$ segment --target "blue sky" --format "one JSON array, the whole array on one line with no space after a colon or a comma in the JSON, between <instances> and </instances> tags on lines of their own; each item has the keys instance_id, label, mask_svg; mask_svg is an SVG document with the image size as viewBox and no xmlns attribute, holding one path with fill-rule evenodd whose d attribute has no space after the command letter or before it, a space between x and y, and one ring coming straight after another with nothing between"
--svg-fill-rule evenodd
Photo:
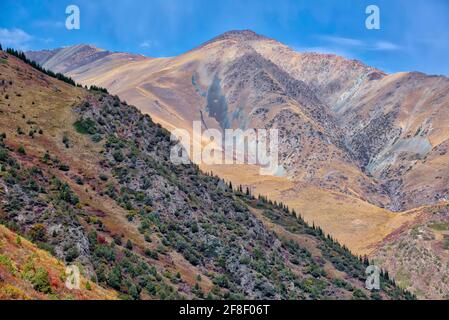
<instances>
[{"instance_id":1,"label":"blue sky","mask_svg":"<svg viewBox=\"0 0 449 320\"><path fill-rule=\"evenodd\" d=\"M351 58L359 59L368 64L389 72L406 71L420 71L432 74L449 74L449 0L216 0L66 0L0 0L0 43L24 50L53 48L82 43L86 43L114 51L124 51L156 57L177 55L191 49L223 32L236 29L250 29L256 32L276 39L300 51L312 51L336 53ZM65 27L65 8L72 3L80 7L81 14L81 29L69 31ZM370 4L378 5L381 13L381 30L367 30L365 26L365 8Z\"/></svg>"}]
</instances>

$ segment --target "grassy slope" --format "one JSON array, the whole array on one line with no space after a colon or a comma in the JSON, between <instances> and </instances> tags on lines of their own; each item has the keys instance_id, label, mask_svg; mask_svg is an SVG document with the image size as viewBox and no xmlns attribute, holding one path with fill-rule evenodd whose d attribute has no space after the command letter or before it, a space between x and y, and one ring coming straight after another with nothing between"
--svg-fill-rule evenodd
<instances>
[{"instance_id":1,"label":"grassy slope","mask_svg":"<svg viewBox=\"0 0 449 320\"><path fill-rule=\"evenodd\" d=\"M117 295L114 291L104 289L82 277L80 285L80 290L70 290L65 287L66 275L66 269L64 264L52 256L46 251L40 249L30 242L0 225L0 300L10 299L30 300L28 299L39 300L59 299L82 300L105 300L116 299Z\"/></svg>"},{"instance_id":2,"label":"grassy slope","mask_svg":"<svg viewBox=\"0 0 449 320\"><path fill-rule=\"evenodd\" d=\"M449 276L449 203L433 206L426 206L412 210L417 219L388 236L375 250L373 256L374 261L383 265L387 268L400 286L412 292L420 299L449 299L449 286L448 282Z\"/></svg>"}]
</instances>

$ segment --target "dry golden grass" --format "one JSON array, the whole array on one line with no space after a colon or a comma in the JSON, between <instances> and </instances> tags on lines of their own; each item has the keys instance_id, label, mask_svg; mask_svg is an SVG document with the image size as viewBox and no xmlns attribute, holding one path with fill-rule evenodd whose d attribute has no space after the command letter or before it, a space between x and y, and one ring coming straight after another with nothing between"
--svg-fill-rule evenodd
<instances>
[{"instance_id":1,"label":"dry golden grass","mask_svg":"<svg viewBox=\"0 0 449 320\"><path fill-rule=\"evenodd\" d=\"M262 194L273 200L282 202L302 215L307 222L321 227L325 232L330 234L337 240L359 255L363 255L372 253L376 244L380 242L391 233L406 223L414 219L414 213L394 213L368 203L355 197L314 187L299 187L292 181L282 177L260 176L258 167L246 165L231 166L227 165L217 166L202 166L203 170L212 172L228 181L232 181L234 185L248 186L254 195Z\"/></svg>"}]
</instances>

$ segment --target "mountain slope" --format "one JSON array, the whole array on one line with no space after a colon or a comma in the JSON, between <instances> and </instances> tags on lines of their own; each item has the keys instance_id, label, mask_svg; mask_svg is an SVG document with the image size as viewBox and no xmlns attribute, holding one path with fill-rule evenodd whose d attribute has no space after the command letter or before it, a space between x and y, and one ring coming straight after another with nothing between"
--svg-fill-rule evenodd
<instances>
[{"instance_id":1,"label":"mountain slope","mask_svg":"<svg viewBox=\"0 0 449 320\"><path fill-rule=\"evenodd\" d=\"M447 279L449 275L449 202L438 205L413 209L416 213L416 219L404 227L399 229L394 233L388 236L376 249L372 255L373 260L388 269L390 273L401 287L409 289L420 298L429 299L448 299L448 284Z\"/></svg>"},{"instance_id":2,"label":"mountain slope","mask_svg":"<svg viewBox=\"0 0 449 320\"><path fill-rule=\"evenodd\" d=\"M364 288L365 264L331 239L324 236L320 229L310 227L282 206L233 190L218 178L203 174L195 165L174 166L168 159L172 143L168 133L134 108L107 94L74 87L42 74L11 55L1 53L5 63L0 65L0 122L3 133L1 142L0 221L8 227L29 238L67 263L79 263L85 275L102 286L118 290L121 298L134 299L211 298L277 299L411 298L384 277L381 292L368 293Z\"/></svg>"},{"instance_id":3,"label":"mountain slope","mask_svg":"<svg viewBox=\"0 0 449 320\"><path fill-rule=\"evenodd\" d=\"M423 204L435 204L449 196L447 187L448 181L439 177L448 176L448 167L440 165L448 160L446 150L449 133L447 125L449 79L442 77L434 77L416 73L387 74L358 62L331 55L295 52L283 44L248 31L230 31L180 56L166 59L145 59L115 66L110 63L112 57L92 59L82 68L83 60L68 52L63 55L77 61L72 69L63 69L66 73L84 84L97 84L107 88L151 115L167 128L191 128L193 120L203 120L207 127L222 129L226 128L279 127L282 131L281 147L281 160L289 178L301 183L353 196L378 206L395 211L407 210ZM221 120L210 114L207 98L216 86L226 102ZM48 67L65 65L64 59L39 59L39 54L30 52L29 56ZM438 161L427 161L428 157L438 157ZM425 181L417 181L422 176L426 177Z\"/></svg>"},{"instance_id":4,"label":"mountain slope","mask_svg":"<svg viewBox=\"0 0 449 320\"><path fill-rule=\"evenodd\" d=\"M47 300L51 299L74 300L105 300L116 299L117 295L114 291L104 289L84 278L81 279L79 290L70 290L65 287L66 275L66 269L64 264L53 257L49 253L38 248L28 241L0 225L0 300Z\"/></svg>"},{"instance_id":5,"label":"mountain slope","mask_svg":"<svg viewBox=\"0 0 449 320\"><path fill-rule=\"evenodd\" d=\"M420 161L429 151L426 137L410 140L397 119L399 114L387 105L384 110L376 108L397 85L391 82L394 77L358 62L334 56L295 52L283 44L248 31L233 31L220 36L178 57L161 59L143 58L127 63L110 55L93 59L81 66L83 60L69 54L70 48L63 49L74 67L64 72L85 85L97 84L135 105L169 130L180 128L191 130L193 121L203 121L204 127L222 130L226 128L278 128L280 132L280 159L286 175L267 181L265 177L242 174L256 171L250 167L243 170L234 170L225 166L201 167L207 171L213 171L226 179L245 184L245 180L255 180L250 186L256 193L265 194L301 211L307 221L317 223L359 254L370 253L370 247L400 226L414 218L390 212L411 208L417 204L436 203L447 193L444 178L435 185L435 175L442 176L447 168L435 162L432 166L420 166ZM334 210L340 221L330 216L326 207L317 211L313 204L317 198L324 204L332 204L343 198L344 207L337 205ZM64 59L39 60L39 54L30 52L29 56L48 67L67 64ZM433 133L439 144L447 139L443 122L438 122L437 131ZM224 101L220 112L212 112L214 96ZM413 169L429 178L426 183L417 183ZM443 98L442 104L436 107L437 116L431 119L442 119L441 114L446 110ZM429 112L425 111L408 121L422 122ZM416 144L424 146L417 158L411 149ZM410 178L400 180L396 177L404 170ZM408 93L404 84L404 93L398 92L398 98ZM90 52L92 48L86 47L83 51ZM430 195L441 195L436 200ZM438 85L444 88L444 80ZM435 174L437 166L441 173Z\"/></svg>"},{"instance_id":6,"label":"mountain slope","mask_svg":"<svg viewBox=\"0 0 449 320\"><path fill-rule=\"evenodd\" d=\"M115 67L111 57L94 60L83 66L65 71L84 84L95 84L106 87L113 93L134 104L168 129L183 128L191 130L193 120L201 120L205 127L221 130L228 128L278 128L280 132L280 159L285 175L276 177L259 176L257 166L200 166L206 171L212 171L227 180L250 187L253 193L266 195L300 212L308 223L314 222L356 253L376 256L379 249L391 238L415 224L422 216L422 207L437 207L449 201L449 125L449 81L446 77L430 76L414 72L390 75L357 61L335 56L311 53L299 53L276 41L248 31L230 31L178 57L159 59L144 58ZM389 259L405 261L404 252L388 251ZM428 283L423 291L442 286L436 280ZM403 264L390 262L388 267L398 270ZM414 284L405 284L410 290Z\"/></svg>"}]
</instances>

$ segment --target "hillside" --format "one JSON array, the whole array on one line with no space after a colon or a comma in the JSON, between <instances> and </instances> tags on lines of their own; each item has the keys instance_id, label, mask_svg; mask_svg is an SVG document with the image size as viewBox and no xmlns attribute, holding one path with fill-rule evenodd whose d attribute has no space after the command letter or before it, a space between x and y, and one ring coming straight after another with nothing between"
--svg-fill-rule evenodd
<instances>
[{"instance_id":1,"label":"hillside","mask_svg":"<svg viewBox=\"0 0 449 320\"><path fill-rule=\"evenodd\" d=\"M448 291L449 263L449 203L413 209L416 219L385 238L383 242L378 244L374 252L371 256L376 263L387 268L401 287L407 288L421 298L430 299L449 299Z\"/></svg>"},{"instance_id":2,"label":"hillside","mask_svg":"<svg viewBox=\"0 0 449 320\"><path fill-rule=\"evenodd\" d=\"M0 181L0 221L10 229L29 239L67 264L80 263L85 277L105 288L115 289L123 299L228 298L261 299L318 299L411 298L383 276L381 292L369 293L364 288L366 262L361 261L317 228L311 227L285 207L231 188L217 177L204 174L194 165L175 166L168 160L171 144L169 134L145 115L115 97L96 91L87 91L47 76L9 54L1 53L0 76L0 125L2 132L0 155L1 170Z\"/></svg>"},{"instance_id":3,"label":"hillside","mask_svg":"<svg viewBox=\"0 0 449 320\"><path fill-rule=\"evenodd\" d=\"M0 300L52 300L56 299L61 300L106 300L117 299L117 294L112 290L108 290L104 289L84 278L81 279L79 290L69 290L65 285L66 277L66 265L53 257L47 252L38 248L30 242L0 225Z\"/></svg>"}]
</instances>

